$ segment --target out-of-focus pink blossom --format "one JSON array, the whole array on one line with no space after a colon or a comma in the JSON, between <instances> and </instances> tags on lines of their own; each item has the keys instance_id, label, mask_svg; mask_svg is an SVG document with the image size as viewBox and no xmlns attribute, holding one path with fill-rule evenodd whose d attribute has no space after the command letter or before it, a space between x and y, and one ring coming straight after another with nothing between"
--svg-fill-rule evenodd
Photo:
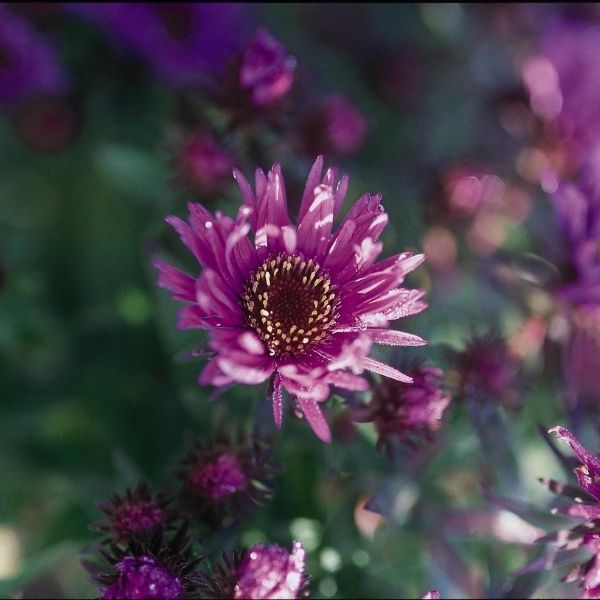
<instances>
[{"instance_id":1,"label":"out-of-focus pink blossom","mask_svg":"<svg viewBox=\"0 0 600 600\"><path fill-rule=\"evenodd\" d=\"M293 82L296 65L296 61L293 56L288 56L284 46L270 35L266 30L261 29L256 34L245 52L240 72L240 84L242 88L250 92L252 101L255 106L264 106L272 103L282 98L289 90Z\"/></svg>"}]
</instances>

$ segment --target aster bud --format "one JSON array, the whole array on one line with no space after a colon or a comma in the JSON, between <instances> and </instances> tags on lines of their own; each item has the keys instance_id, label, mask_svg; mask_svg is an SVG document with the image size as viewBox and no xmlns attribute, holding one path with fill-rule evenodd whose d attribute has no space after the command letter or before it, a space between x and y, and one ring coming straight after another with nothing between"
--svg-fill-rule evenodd
<instances>
[{"instance_id":1,"label":"aster bud","mask_svg":"<svg viewBox=\"0 0 600 600\"><path fill-rule=\"evenodd\" d=\"M275 39L265 30L261 29L256 34L244 54L240 72L240 86L250 93L252 103L258 107L269 105L279 100L286 95L292 85L296 66L295 58L286 54L285 47Z\"/></svg>"}]
</instances>

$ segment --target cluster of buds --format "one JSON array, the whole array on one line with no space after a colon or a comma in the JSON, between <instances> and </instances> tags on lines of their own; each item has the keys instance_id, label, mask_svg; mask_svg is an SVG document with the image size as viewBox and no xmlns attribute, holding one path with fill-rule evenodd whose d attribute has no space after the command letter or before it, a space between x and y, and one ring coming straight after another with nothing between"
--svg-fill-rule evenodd
<instances>
[{"instance_id":1,"label":"cluster of buds","mask_svg":"<svg viewBox=\"0 0 600 600\"><path fill-rule=\"evenodd\" d=\"M153 493L145 481L121 495L117 494L98 504L105 518L91 527L104 535L99 546L101 561L84 561L93 581L97 584L104 599L140 599L161 598L172 600L202 596L246 598L296 598L305 585L305 551L301 544L294 543L291 553L276 545L256 546L249 550L233 553L228 571L222 566L201 566L205 558L200 554L197 540L230 526L255 505L266 502L274 491L273 478L278 470L271 457L271 450L265 442L250 437L235 439L221 432L212 444L201 444L195 437L189 440L188 451L181 461L178 473L181 485L177 494ZM215 596L218 587L221 595Z\"/></svg>"}]
</instances>

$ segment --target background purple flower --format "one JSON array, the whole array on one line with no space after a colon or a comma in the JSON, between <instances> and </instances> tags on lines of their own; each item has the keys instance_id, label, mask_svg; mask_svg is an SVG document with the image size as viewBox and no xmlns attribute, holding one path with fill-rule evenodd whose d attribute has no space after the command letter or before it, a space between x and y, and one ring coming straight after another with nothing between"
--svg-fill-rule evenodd
<instances>
[{"instance_id":1,"label":"background purple flower","mask_svg":"<svg viewBox=\"0 0 600 600\"><path fill-rule=\"evenodd\" d=\"M106 520L94 526L97 530L108 533L111 537L113 542L125 542L135 539L144 539L166 529L172 522L174 516L169 507L169 500L162 494L154 495L146 483L142 482L134 489L128 489L123 496L114 494L110 500L100 502L99 507L106 515Z\"/></svg>"},{"instance_id":2,"label":"background purple flower","mask_svg":"<svg viewBox=\"0 0 600 600\"><path fill-rule=\"evenodd\" d=\"M66 89L66 76L59 64L56 53L47 40L37 33L30 23L14 13L5 5L0 5L0 107L12 107L19 103L39 96L63 94Z\"/></svg>"},{"instance_id":3,"label":"background purple flower","mask_svg":"<svg viewBox=\"0 0 600 600\"><path fill-rule=\"evenodd\" d=\"M178 504L184 513L212 529L219 529L230 525L257 505L266 503L272 496L275 490L274 478L280 469L272 458L271 448L266 442L251 438L234 441L222 433L214 442L201 443L195 438L188 439L188 451L182 459L178 475L183 484L178 499Z\"/></svg>"},{"instance_id":4,"label":"background purple flower","mask_svg":"<svg viewBox=\"0 0 600 600\"><path fill-rule=\"evenodd\" d=\"M106 600L118 600L122 599L141 600L153 599L178 600L183 597L184 587L179 577L175 576L168 571L151 555L145 555L138 557L126 556L115 565L118 575L116 581L106 588L103 592L102 598Z\"/></svg>"},{"instance_id":5,"label":"background purple flower","mask_svg":"<svg viewBox=\"0 0 600 600\"><path fill-rule=\"evenodd\" d=\"M251 598L256 600L279 599L286 599L293 600L297 598L304 583L306 554L303 545L295 541L290 552L276 544L266 545L258 544L247 550L237 570L237 581L234 591L234 598L239 599Z\"/></svg>"},{"instance_id":6,"label":"background purple flower","mask_svg":"<svg viewBox=\"0 0 600 600\"><path fill-rule=\"evenodd\" d=\"M248 25L247 7L242 4L224 3L105 3L99 6L91 5L89 14L120 43L142 57L168 82L177 86L197 85L210 81L214 75L222 73L232 60L243 43Z\"/></svg>"},{"instance_id":7,"label":"background purple flower","mask_svg":"<svg viewBox=\"0 0 600 600\"><path fill-rule=\"evenodd\" d=\"M373 422L378 435L378 446L388 448L395 440L411 445L415 445L423 441L431 440L434 432L442 426L441 418L450 401L450 397L441 390L443 371L433 366L424 364L406 373L413 379L413 384L405 384L388 379L384 379L372 386L372 400L367 406L352 409L352 414L355 419L362 422Z\"/></svg>"},{"instance_id":8,"label":"background purple flower","mask_svg":"<svg viewBox=\"0 0 600 600\"><path fill-rule=\"evenodd\" d=\"M252 101L255 106L262 106L273 103L283 97L289 90L293 82L296 65L295 58L286 54L285 47L266 31L266 30L261 29L255 35L244 54L240 72L240 84L242 88L248 90L251 94Z\"/></svg>"}]
</instances>

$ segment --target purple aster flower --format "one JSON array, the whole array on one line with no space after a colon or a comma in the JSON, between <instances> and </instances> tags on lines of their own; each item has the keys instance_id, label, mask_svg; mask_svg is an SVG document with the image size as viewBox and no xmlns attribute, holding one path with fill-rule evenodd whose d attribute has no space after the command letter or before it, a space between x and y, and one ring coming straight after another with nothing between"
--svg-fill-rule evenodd
<instances>
[{"instance_id":1,"label":"purple aster flower","mask_svg":"<svg viewBox=\"0 0 600 600\"><path fill-rule=\"evenodd\" d=\"M147 60L163 79L176 86L184 86L206 83L216 74L222 73L238 50L243 40L247 23L247 7L242 4L226 3L105 3L101 5L91 5L88 14L111 34L115 39Z\"/></svg>"},{"instance_id":2,"label":"purple aster flower","mask_svg":"<svg viewBox=\"0 0 600 600\"><path fill-rule=\"evenodd\" d=\"M240 84L242 88L250 92L252 103L256 106L264 106L272 103L282 98L289 90L293 82L296 65L295 58L286 54L285 47L271 36L266 30L261 29L256 34L245 52L240 71Z\"/></svg>"},{"instance_id":3,"label":"purple aster flower","mask_svg":"<svg viewBox=\"0 0 600 600\"><path fill-rule=\"evenodd\" d=\"M488 334L472 338L463 351L455 355L456 385L459 395L466 399L493 400L498 403L511 408L516 406L519 400L520 376L520 370L517 362L511 353L504 339L494 334Z\"/></svg>"},{"instance_id":4,"label":"purple aster flower","mask_svg":"<svg viewBox=\"0 0 600 600\"><path fill-rule=\"evenodd\" d=\"M320 439L330 442L330 431L319 405L329 398L331 385L352 390L365 390L369 385L360 375L365 369L407 383L412 378L368 356L373 343L400 346L422 345L426 342L415 335L388 329L389 322L424 310L423 291L399 288L406 275L424 261L424 256L405 253L376 262L384 246L378 239L388 221L379 195L366 194L360 197L336 229L333 224L342 205L348 184L347 176L336 182L336 171L329 169L322 178L323 159L319 156L309 174L296 225L289 218L283 174L278 164L267 175L257 169L255 193L239 171L234 171L244 202L235 219L218 212L213 216L200 204L189 204L189 223L173 215L167 218L203 268L195 278L158 259L154 263L159 272L158 284L172 291L173 298L187 303L179 314L179 328L202 328L210 331L210 345L216 354L200 374L199 383L223 386L231 383L258 384L272 379L274 419L281 426L283 411L283 389L295 398L298 407Z\"/></svg>"},{"instance_id":5,"label":"purple aster flower","mask_svg":"<svg viewBox=\"0 0 600 600\"><path fill-rule=\"evenodd\" d=\"M175 600L198 597L198 578L201 574L196 567L202 556L195 556L183 529L179 529L171 541L167 542L161 533L148 542L131 541L124 549L111 544L110 550L101 552L103 560L110 566L85 561L84 564L90 573L92 581L98 585L103 599L109 600L128 599L148 600L153 599Z\"/></svg>"},{"instance_id":6,"label":"purple aster flower","mask_svg":"<svg viewBox=\"0 0 600 600\"><path fill-rule=\"evenodd\" d=\"M533 110L542 118L553 123L563 135L586 142L594 142L600 132L600 63L597 56L600 51L600 27L578 20L561 19L550 22L540 38L538 54L530 58L525 64L523 70L523 78L530 95Z\"/></svg>"},{"instance_id":7,"label":"purple aster flower","mask_svg":"<svg viewBox=\"0 0 600 600\"><path fill-rule=\"evenodd\" d=\"M5 5L0 5L0 107L5 108L42 95L57 95L63 93L66 87L66 77L59 65L54 49L37 33L29 22L13 13Z\"/></svg>"},{"instance_id":8,"label":"purple aster flower","mask_svg":"<svg viewBox=\"0 0 600 600\"><path fill-rule=\"evenodd\" d=\"M539 479L548 489L562 499L563 503L552 510L558 529L536 540L539 544L547 544L548 548L546 554L519 570L518 574L526 574L541 570L548 570L569 567L570 569L562 581L571 582L578 581L582 592L580 597L586 599L600 599L600 459L594 454L588 451L574 435L563 427L556 427L549 432L555 432L558 438L566 441L574 452L580 464L574 470L580 488L547 479ZM490 494L493 501L525 518L534 515L540 523L540 512L525 504L504 498L495 497ZM562 457L564 463L568 460Z\"/></svg>"},{"instance_id":9,"label":"purple aster flower","mask_svg":"<svg viewBox=\"0 0 600 600\"><path fill-rule=\"evenodd\" d=\"M441 598L439 591L435 590L430 590L423 596L422 600L440 600Z\"/></svg>"},{"instance_id":10,"label":"purple aster flower","mask_svg":"<svg viewBox=\"0 0 600 600\"><path fill-rule=\"evenodd\" d=\"M169 500L161 494L154 496L145 482L141 482L134 490L128 489L122 497L115 493L109 501L101 501L98 506L106 515L106 520L94 526L94 529L110 534L113 542L121 542L133 539L148 538L160 530L164 530L173 521L173 516L169 508Z\"/></svg>"},{"instance_id":11,"label":"purple aster flower","mask_svg":"<svg viewBox=\"0 0 600 600\"><path fill-rule=\"evenodd\" d=\"M223 564L213 568L211 575L205 574L200 581L201 591L204 597L220 599L230 598L259 600L280 599L294 600L302 595L308 583L308 578L305 573L306 551L300 542L293 542L291 552L276 544L258 544L241 553L236 553L232 557L224 556Z\"/></svg>"},{"instance_id":12,"label":"purple aster flower","mask_svg":"<svg viewBox=\"0 0 600 600\"><path fill-rule=\"evenodd\" d=\"M294 542L290 552L275 544L267 545L257 544L247 551L237 571L237 582L234 592L234 598L239 599L249 598L256 599L295 599L303 585L305 568L306 554L304 547L298 542Z\"/></svg>"},{"instance_id":13,"label":"purple aster flower","mask_svg":"<svg viewBox=\"0 0 600 600\"><path fill-rule=\"evenodd\" d=\"M320 108L308 118L308 123L303 127L304 143L309 153L331 153L339 155L353 154L359 150L363 143L368 131L368 125L365 118L358 109L342 94L331 94L325 98Z\"/></svg>"},{"instance_id":14,"label":"purple aster flower","mask_svg":"<svg viewBox=\"0 0 600 600\"><path fill-rule=\"evenodd\" d=\"M431 441L434 432L441 427L443 413L450 401L450 396L444 393L441 387L441 380L444 374L441 369L424 364L408 372L414 382L408 385L385 379L372 387L373 396L369 405L352 410L353 418L363 422L373 422L379 437L377 446L388 448L396 440L412 446L421 441Z\"/></svg>"},{"instance_id":15,"label":"purple aster flower","mask_svg":"<svg viewBox=\"0 0 600 600\"><path fill-rule=\"evenodd\" d=\"M273 479L278 472L278 468L272 458L271 450L264 442L253 439L247 439L234 442L222 434L214 443L200 443L195 437L188 440L189 449L181 462L182 466L178 474L183 483L180 499L183 510L193 518L213 528L220 528L230 525L234 518L249 511L255 504L262 504L270 499L275 490Z\"/></svg>"},{"instance_id":16,"label":"purple aster flower","mask_svg":"<svg viewBox=\"0 0 600 600\"><path fill-rule=\"evenodd\" d=\"M555 212L562 235L564 248L563 272L566 276L557 291L559 298L571 304L597 304L600 300L600 257L598 251L598 241L600 237L600 190L583 180L579 185L568 183L561 183L551 197Z\"/></svg>"},{"instance_id":17,"label":"purple aster flower","mask_svg":"<svg viewBox=\"0 0 600 600\"><path fill-rule=\"evenodd\" d=\"M144 599L152 598L168 600L179 600L183 595L184 587L180 578L170 573L151 555L145 555L138 557L126 556L115 565L118 575L116 581L103 591L102 598L106 600L127 599Z\"/></svg>"},{"instance_id":18,"label":"purple aster flower","mask_svg":"<svg viewBox=\"0 0 600 600\"><path fill-rule=\"evenodd\" d=\"M211 135L200 132L189 137L174 149L174 166L183 185L195 193L204 194L215 192L220 188L225 180L229 178L233 165L229 154Z\"/></svg>"},{"instance_id":19,"label":"purple aster flower","mask_svg":"<svg viewBox=\"0 0 600 600\"><path fill-rule=\"evenodd\" d=\"M551 197L563 240L562 256L557 258L562 276L553 290L558 309L566 317L571 329L564 341L563 354L567 396L572 406L576 406L580 400L597 400L599 396L594 376L600 365L600 311L598 307L600 300L600 256L598 252L598 241L600 237L600 192L597 187L584 180L577 185L570 183L561 183Z\"/></svg>"}]
</instances>

